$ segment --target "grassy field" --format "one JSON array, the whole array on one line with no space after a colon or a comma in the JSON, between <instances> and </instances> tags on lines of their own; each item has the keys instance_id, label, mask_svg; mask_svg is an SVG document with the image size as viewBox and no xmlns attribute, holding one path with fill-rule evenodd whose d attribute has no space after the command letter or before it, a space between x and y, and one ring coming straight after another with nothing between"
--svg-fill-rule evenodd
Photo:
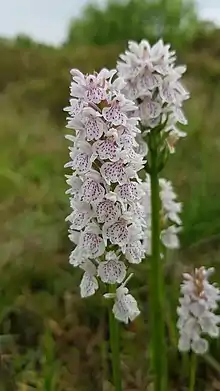
<instances>
[{"instance_id":1,"label":"grassy field","mask_svg":"<svg viewBox=\"0 0 220 391\"><path fill-rule=\"evenodd\" d=\"M47 48L25 49L2 46L0 70L0 242L1 249L0 295L0 391L7 391L87 391L97 390L112 391L107 381L109 369L107 341L106 314L98 297L81 301L78 289L80 274L68 265L70 246L67 236L67 226L64 220L68 212L68 200L64 193L66 188L63 165L67 160L67 144L64 138L65 115L61 112L68 100L69 68L78 67L85 71L96 69L106 65L113 66L120 48L114 47L99 49L81 49L73 53L66 50ZM199 55L194 54L182 57L189 66L189 71L185 81L192 96L185 109L189 118L188 137L178 144L176 154L171 158L165 175L172 180L184 205L183 217L182 250L178 253L168 253L165 272L167 281L167 338L169 350L170 378L170 390L178 391L187 389L188 358L181 359L176 351L175 315L181 271L195 265L214 265L216 269L216 278L220 284L220 178L218 165L220 153L220 83L218 79L220 60L204 53ZM133 282L133 291L140 302L143 314L134 324L122 330L122 365L126 391L151 391L151 371L146 360L151 352L143 350L148 320L148 301L146 292L139 287L144 285L148 266L146 262L135 270L137 278ZM200 360L198 375L199 391L220 390L220 340L211 343L210 356Z\"/></svg>"}]
</instances>

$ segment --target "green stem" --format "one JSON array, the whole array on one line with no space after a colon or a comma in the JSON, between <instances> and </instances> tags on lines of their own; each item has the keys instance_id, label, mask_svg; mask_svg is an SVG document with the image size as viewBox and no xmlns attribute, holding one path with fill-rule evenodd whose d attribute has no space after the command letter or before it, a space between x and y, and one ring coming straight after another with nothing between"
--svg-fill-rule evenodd
<instances>
[{"instance_id":1,"label":"green stem","mask_svg":"<svg viewBox=\"0 0 220 391\"><path fill-rule=\"evenodd\" d=\"M115 388L115 391L122 391L121 371L120 366L120 356L119 335L119 325L112 312L112 309L110 305L109 308L109 326L110 338L111 358L113 375L113 379ZM109 285L109 293L115 293L116 289L114 285Z\"/></svg>"},{"instance_id":2,"label":"green stem","mask_svg":"<svg viewBox=\"0 0 220 391\"><path fill-rule=\"evenodd\" d=\"M107 309L104 305L103 307L103 309L102 318L100 324L100 331L101 337L100 350L102 361L101 369L102 379L102 390L104 391L106 379L108 379L109 375L108 370L108 355L107 357L108 351L108 342L106 338L106 326L108 325L108 321L107 314L108 314Z\"/></svg>"},{"instance_id":3,"label":"green stem","mask_svg":"<svg viewBox=\"0 0 220 391\"><path fill-rule=\"evenodd\" d=\"M191 357L190 374L190 378L189 391L195 391L196 372L197 362L196 358L196 354L194 353L192 353Z\"/></svg>"},{"instance_id":4,"label":"green stem","mask_svg":"<svg viewBox=\"0 0 220 391\"><path fill-rule=\"evenodd\" d=\"M164 281L162 260L160 254L160 250L161 246L160 241L160 214L159 177L157 167L158 160L156 147L155 149L151 150L151 171L150 175L151 181L151 198L152 220L151 222L152 226L152 239L151 237L152 252L150 272L150 283L151 315L152 354L152 360L154 375L154 391L162 391L166 389L165 387L167 378L166 375L166 362L165 339L164 301Z\"/></svg>"}]
</instances>

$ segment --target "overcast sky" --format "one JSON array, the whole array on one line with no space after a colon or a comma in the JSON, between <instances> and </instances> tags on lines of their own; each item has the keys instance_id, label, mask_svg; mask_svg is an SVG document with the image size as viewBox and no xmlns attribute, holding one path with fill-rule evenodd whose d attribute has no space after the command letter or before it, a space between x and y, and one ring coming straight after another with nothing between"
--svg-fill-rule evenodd
<instances>
[{"instance_id":1,"label":"overcast sky","mask_svg":"<svg viewBox=\"0 0 220 391\"><path fill-rule=\"evenodd\" d=\"M20 33L25 33L40 41L57 44L63 41L65 37L69 20L73 17L79 15L83 6L91 0L0 0L0 36L12 37ZM219 24L220 24L220 0L197 0L200 16L205 19L212 20ZM95 0L100 2L105 0Z\"/></svg>"}]
</instances>

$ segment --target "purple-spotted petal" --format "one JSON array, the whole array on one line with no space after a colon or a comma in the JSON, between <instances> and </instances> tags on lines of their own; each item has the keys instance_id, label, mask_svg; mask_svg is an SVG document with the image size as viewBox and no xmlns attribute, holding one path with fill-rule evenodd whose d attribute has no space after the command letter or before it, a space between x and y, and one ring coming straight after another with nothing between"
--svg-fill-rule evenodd
<instances>
[{"instance_id":1,"label":"purple-spotted petal","mask_svg":"<svg viewBox=\"0 0 220 391\"><path fill-rule=\"evenodd\" d=\"M91 179L87 179L83 184L81 188L81 194L82 200L89 203L92 202L96 202L100 201L104 198L105 192L105 190L103 186L98 182L95 182L97 181Z\"/></svg>"},{"instance_id":2,"label":"purple-spotted petal","mask_svg":"<svg viewBox=\"0 0 220 391\"><path fill-rule=\"evenodd\" d=\"M98 274L102 281L105 283L111 284L120 283L125 279L126 273L126 268L125 263L116 259L112 259L112 260L101 262L100 263L98 267Z\"/></svg>"},{"instance_id":3,"label":"purple-spotted petal","mask_svg":"<svg viewBox=\"0 0 220 391\"><path fill-rule=\"evenodd\" d=\"M80 242L80 244L90 258L95 258L101 256L105 251L105 245L102 237L95 233L91 232L84 232L82 235Z\"/></svg>"},{"instance_id":4,"label":"purple-spotted petal","mask_svg":"<svg viewBox=\"0 0 220 391\"><path fill-rule=\"evenodd\" d=\"M80 153L76 155L73 161L73 169L75 169L77 173L82 174L88 172L91 168L92 166L91 157L85 153Z\"/></svg>"},{"instance_id":5,"label":"purple-spotted petal","mask_svg":"<svg viewBox=\"0 0 220 391\"><path fill-rule=\"evenodd\" d=\"M119 205L119 203L114 203L113 201L106 199L108 200L104 200L97 205L96 209L97 215L97 219L99 223L112 224L117 221L121 214L121 209Z\"/></svg>"},{"instance_id":6,"label":"purple-spotted petal","mask_svg":"<svg viewBox=\"0 0 220 391\"><path fill-rule=\"evenodd\" d=\"M127 181L127 175L124 163L122 162L124 161L119 161L115 162L108 162L103 164L100 170L102 172L101 173L108 184L113 183L122 183Z\"/></svg>"},{"instance_id":7,"label":"purple-spotted petal","mask_svg":"<svg viewBox=\"0 0 220 391\"><path fill-rule=\"evenodd\" d=\"M89 116L84 122L86 134L86 137L87 141L97 140L100 139L103 133L104 129L104 124L102 120L93 116Z\"/></svg>"},{"instance_id":8,"label":"purple-spotted petal","mask_svg":"<svg viewBox=\"0 0 220 391\"><path fill-rule=\"evenodd\" d=\"M126 221L122 219L112 225L106 229L106 236L110 241L113 244L117 244L120 246L121 246L127 243L129 239L129 232L128 228L127 223Z\"/></svg>"},{"instance_id":9,"label":"purple-spotted petal","mask_svg":"<svg viewBox=\"0 0 220 391\"><path fill-rule=\"evenodd\" d=\"M98 155L101 160L105 160L108 159L112 161L116 160L117 158L117 154L118 148L113 138L107 138L103 140L98 140L98 141L94 143L94 149Z\"/></svg>"}]
</instances>

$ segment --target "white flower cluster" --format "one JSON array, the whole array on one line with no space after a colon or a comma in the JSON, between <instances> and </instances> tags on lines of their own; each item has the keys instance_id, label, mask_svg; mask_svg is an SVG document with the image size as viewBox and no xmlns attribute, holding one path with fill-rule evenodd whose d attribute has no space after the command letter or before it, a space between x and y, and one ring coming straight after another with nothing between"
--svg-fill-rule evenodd
<instances>
[{"instance_id":1,"label":"white flower cluster","mask_svg":"<svg viewBox=\"0 0 220 391\"><path fill-rule=\"evenodd\" d=\"M166 140L171 152L173 152L176 141L181 137L185 136L185 133L178 129L177 123L187 125L187 120L182 110L183 102L189 98L189 94L180 82L182 76L186 69L186 66L175 66L176 55L174 51L170 51L170 45L164 45L163 41L159 40L152 48L147 40L142 40L139 44L130 40L128 48L125 53L120 55L120 59L117 65L119 76L125 80L126 86L123 91L126 97L135 101L138 105L142 126L148 131L160 124L167 122L163 132L167 132L167 136Z\"/></svg>"},{"instance_id":2,"label":"white flower cluster","mask_svg":"<svg viewBox=\"0 0 220 391\"><path fill-rule=\"evenodd\" d=\"M70 162L65 165L73 170L72 174L67 176L67 182L70 188L67 192L70 196L70 204L73 212L66 218L70 223L69 238L76 245L70 256L70 263L74 266L79 266L84 272L80 286L82 298L93 295L98 288L98 279L107 284L123 284L116 289L113 311L116 318L126 323L140 314L136 302L125 287L127 270L126 263L140 263L144 256L143 241L144 231L143 208L139 203L142 194L142 190L137 173L144 165L143 157L135 151L137 144L135 140L136 134L140 132L137 126L138 118L130 115L136 108L134 103L126 98L119 92L124 85L123 79L117 78L113 81L116 72L103 69L97 74L87 75L82 74L79 70L74 69L71 71L72 77L70 106L65 109L69 114L67 127L75 131L74 135L65 136L73 143L70 147Z\"/></svg>"},{"instance_id":3,"label":"white flower cluster","mask_svg":"<svg viewBox=\"0 0 220 391\"><path fill-rule=\"evenodd\" d=\"M184 352L192 349L197 354L203 354L207 352L208 348L208 341L203 338L203 333L215 338L219 336L219 331L220 317L213 312L217 309L218 303L220 300L220 290L215 285L210 283L208 279L215 269L213 268L206 269L202 267L194 271L193 275L186 273L183 274L184 280L181 286L181 294L182 296L179 301L180 305L177 310L179 318L177 325L180 333L179 344L179 350Z\"/></svg>"},{"instance_id":4,"label":"white flower cluster","mask_svg":"<svg viewBox=\"0 0 220 391\"><path fill-rule=\"evenodd\" d=\"M161 210L161 224L162 228L161 233L161 240L164 246L170 249L176 249L180 247L179 239L178 234L181 230L182 222L179 215L182 210L182 203L175 201L177 197L173 189L171 182L165 179L161 178L159 180L160 188Z\"/></svg>"},{"instance_id":5,"label":"white flower cluster","mask_svg":"<svg viewBox=\"0 0 220 391\"><path fill-rule=\"evenodd\" d=\"M171 182L165 179L160 178L159 182L160 188L161 213L160 217L161 225L161 241L164 246L170 249L175 249L179 248L180 243L179 242L178 234L180 231L182 222L179 215L182 210L182 204L176 200L177 197L173 189ZM144 208L144 218L146 222L146 227L144 241L144 247L147 254L151 256L151 188L149 176L147 176L145 182L142 183L142 187L144 194L141 200L141 202Z\"/></svg>"}]
</instances>

